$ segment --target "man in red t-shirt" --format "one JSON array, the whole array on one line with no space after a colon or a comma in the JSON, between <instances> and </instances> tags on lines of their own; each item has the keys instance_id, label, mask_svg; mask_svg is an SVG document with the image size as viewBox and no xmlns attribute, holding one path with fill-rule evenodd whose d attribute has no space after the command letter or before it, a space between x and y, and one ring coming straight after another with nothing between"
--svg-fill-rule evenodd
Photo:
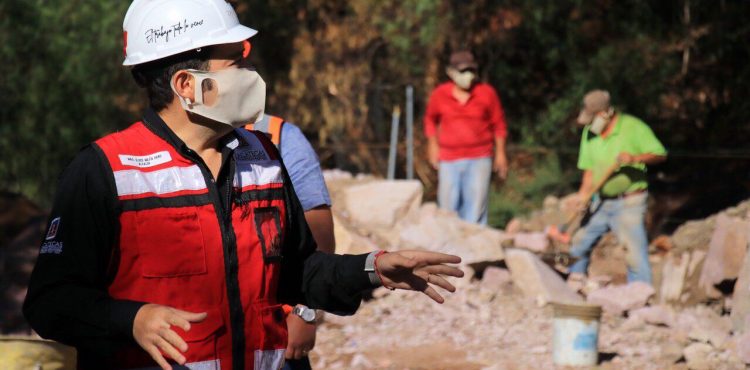
<instances>
[{"instance_id":1,"label":"man in red t-shirt","mask_svg":"<svg viewBox=\"0 0 750 370\"><path fill-rule=\"evenodd\" d=\"M483 224L487 224L487 208L490 179L493 169L502 179L507 176L508 167L505 149L507 130L504 113L498 94L491 85L477 81L477 64L471 51L457 51L452 54L446 72L451 80L436 87L429 99L424 121L425 133L428 140L428 159L439 173L438 202L440 207L456 211L461 218L467 221Z\"/></svg>"}]
</instances>

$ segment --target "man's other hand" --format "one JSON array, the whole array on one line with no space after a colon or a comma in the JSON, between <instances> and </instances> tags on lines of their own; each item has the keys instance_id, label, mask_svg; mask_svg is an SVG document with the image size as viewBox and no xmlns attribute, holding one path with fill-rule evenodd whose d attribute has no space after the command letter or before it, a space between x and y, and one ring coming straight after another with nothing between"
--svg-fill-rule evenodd
<instances>
[{"instance_id":1,"label":"man's other hand","mask_svg":"<svg viewBox=\"0 0 750 370\"><path fill-rule=\"evenodd\" d=\"M292 313L290 313L287 318L288 334L288 345L285 355L286 359L300 359L307 356L310 351L314 348L316 337L316 327L315 323L306 323L303 319Z\"/></svg>"},{"instance_id":2,"label":"man's other hand","mask_svg":"<svg viewBox=\"0 0 750 370\"><path fill-rule=\"evenodd\" d=\"M618 155L617 159L617 162L622 165L631 164L636 162L636 156L626 152L622 152Z\"/></svg>"},{"instance_id":3,"label":"man's other hand","mask_svg":"<svg viewBox=\"0 0 750 370\"><path fill-rule=\"evenodd\" d=\"M433 137L428 139L427 153L429 162L435 170L439 170L439 147L437 139Z\"/></svg>"},{"instance_id":4,"label":"man's other hand","mask_svg":"<svg viewBox=\"0 0 750 370\"><path fill-rule=\"evenodd\" d=\"M140 308L136 314L133 325L133 336L136 341L157 363L164 370L172 370L162 352L182 366L187 359L181 354L188 350L188 344L170 327L175 326L189 332L192 322L201 322L207 317L207 313L195 313L155 304L146 304Z\"/></svg>"},{"instance_id":5,"label":"man's other hand","mask_svg":"<svg viewBox=\"0 0 750 370\"><path fill-rule=\"evenodd\" d=\"M436 285L450 292L454 292L457 289L442 276L463 277L464 273L456 267L444 265L448 263L452 264L461 263L461 258L457 256L434 252L409 250L381 254L375 261L375 265L385 287L389 288L420 291L439 303L443 303L444 299L431 285Z\"/></svg>"},{"instance_id":6,"label":"man's other hand","mask_svg":"<svg viewBox=\"0 0 750 370\"><path fill-rule=\"evenodd\" d=\"M493 162L493 169L498 175L503 180L507 178L508 170L508 165L507 158L504 152L500 152L496 154Z\"/></svg>"}]
</instances>

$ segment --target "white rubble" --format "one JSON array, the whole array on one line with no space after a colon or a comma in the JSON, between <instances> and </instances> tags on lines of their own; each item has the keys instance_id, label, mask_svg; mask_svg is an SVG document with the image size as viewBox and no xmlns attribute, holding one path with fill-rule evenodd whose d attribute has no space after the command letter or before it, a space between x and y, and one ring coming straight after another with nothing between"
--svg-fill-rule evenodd
<instances>
[{"instance_id":1,"label":"white rubble","mask_svg":"<svg viewBox=\"0 0 750 370\"><path fill-rule=\"evenodd\" d=\"M626 285L614 286L608 286L604 288L596 290L588 294L587 299L589 303L601 305L604 311L617 315L627 311L645 306L648 300L655 292L651 285L643 282L633 282Z\"/></svg>"}]
</instances>

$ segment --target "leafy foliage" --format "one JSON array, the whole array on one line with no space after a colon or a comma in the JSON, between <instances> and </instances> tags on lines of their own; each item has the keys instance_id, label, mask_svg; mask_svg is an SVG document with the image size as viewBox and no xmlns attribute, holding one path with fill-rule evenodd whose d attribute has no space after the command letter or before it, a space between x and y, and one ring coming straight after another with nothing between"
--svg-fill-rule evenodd
<instances>
[{"instance_id":1,"label":"leafy foliage","mask_svg":"<svg viewBox=\"0 0 750 370\"><path fill-rule=\"evenodd\" d=\"M128 4L124 2L95 2L79 0L7 0L0 5L0 74L3 78L0 90L0 155L4 159L0 163L0 186L23 192L35 200L44 202L50 198L57 175L81 146L132 118L127 110L132 94L126 71L118 67L121 62L122 51L120 22Z\"/></svg>"},{"instance_id":2,"label":"leafy foliage","mask_svg":"<svg viewBox=\"0 0 750 370\"><path fill-rule=\"evenodd\" d=\"M541 146L552 152L554 160L541 158L528 165L539 170L535 177L557 177L564 188L554 187L550 181L539 178L539 187L524 185L512 201L520 204L540 197L534 192L571 190L578 175L574 166L579 134L573 122L584 91L596 87L609 89L617 106L647 121L677 159L684 152L743 151L749 130L750 103L744 97L750 95L750 45L747 41L750 27L744 19L750 8L750 2L719 0L596 0L592 1L452 0L275 0L234 0L242 22L261 30L254 40L253 58L269 87L268 110L301 125L317 143L327 164L359 171L384 173L384 153L376 146L387 138L391 107L403 104L403 87L414 84L417 115L422 112L430 90L444 79L444 66L450 51L459 48L473 48L480 61L482 77L499 89L509 122L512 143L522 148ZM0 136L0 187L22 192L44 203L51 197L55 176L81 145L136 120L144 99L121 64L121 22L129 1L40 0L6 0L0 3ZM700 162L717 175L748 172L748 160L727 162ZM659 170L679 182L685 182L697 168L673 160ZM419 156L417 172L425 183L434 183L436 179ZM514 179L501 191L511 193ZM669 184L671 192L685 190Z\"/></svg>"}]
</instances>

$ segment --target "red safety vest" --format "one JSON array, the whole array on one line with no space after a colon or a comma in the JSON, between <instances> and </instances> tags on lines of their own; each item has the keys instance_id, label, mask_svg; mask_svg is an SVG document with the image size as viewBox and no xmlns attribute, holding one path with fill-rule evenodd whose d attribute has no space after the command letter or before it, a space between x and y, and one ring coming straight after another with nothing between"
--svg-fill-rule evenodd
<instances>
[{"instance_id":1,"label":"red safety vest","mask_svg":"<svg viewBox=\"0 0 750 370\"><path fill-rule=\"evenodd\" d=\"M263 134L237 129L240 138L228 145L235 145L234 201L231 205L231 220L222 220L216 187L206 187L213 177L193 161L183 156L172 146L139 121L123 131L106 136L96 142L104 153L111 167L121 209L116 261L116 273L108 291L113 298L161 304L193 312L208 312L204 322L194 323L188 333L173 327L189 345L186 357L190 369L233 369L232 356L244 356L245 369L278 369L283 362L288 334L281 306L276 301L280 253L285 226L286 212L282 171L277 152ZM113 358L116 368L129 369L156 365L140 347L127 347Z\"/></svg>"}]
</instances>

